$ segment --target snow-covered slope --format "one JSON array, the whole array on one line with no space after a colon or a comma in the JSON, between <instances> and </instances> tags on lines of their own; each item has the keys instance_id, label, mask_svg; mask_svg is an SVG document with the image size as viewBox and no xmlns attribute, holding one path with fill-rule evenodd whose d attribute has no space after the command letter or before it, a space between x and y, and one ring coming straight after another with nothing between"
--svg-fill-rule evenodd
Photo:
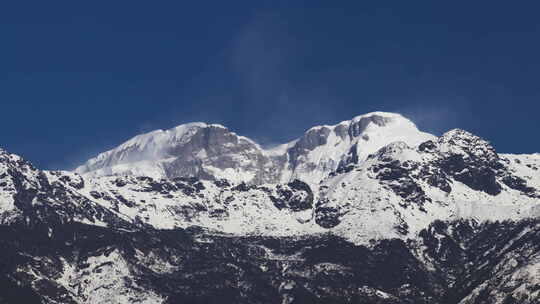
<instances>
[{"instance_id":1,"label":"snow-covered slope","mask_svg":"<svg viewBox=\"0 0 540 304\"><path fill-rule=\"evenodd\" d=\"M521 176L533 187L540 189L540 153L533 154L500 154L501 157L508 166L512 172L519 176Z\"/></svg>"},{"instance_id":2,"label":"snow-covered slope","mask_svg":"<svg viewBox=\"0 0 540 304\"><path fill-rule=\"evenodd\" d=\"M91 177L69 172L41 172L14 155L3 153L3 195L1 219L7 223L32 212L30 206L42 206L51 212L69 213L72 221L104 226L117 226L123 223L140 227L148 226L160 229L185 228L195 226L235 235L299 236L331 232L358 244L366 244L373 239L402 238L416 238L419 232L435 220L451 221L470 218L477 221L512 220L537 217L540 213L540 199L536 156L499 156L490 144L480 138L462 130L452 130L438 138L427 136L432 139L415 146L399 141L387 145L368 155L359 147L354 161L343 161L317 182L306 183L298 179L282 183L257 185L223 179L211 180L186 177L156 178L132 174ZM379 132L379 127L369 127L369 122L363 135ZM331 144L308 151L305 155L322 147L338 147ZM322 170L313 175L322 174Z\"/></svg>"},{"instance_id":3,"label":"snow-covered slope","mask_svg":"<svg viewBox=\"0 0 540 304\"><path fill-rule=\"evenodd\" d=\"M115 149L100 155L78 169L88 180L79 193L103 206L135 221L159 228L198 226L234 234L257 234L278 236L315 234L330 231L357 243L367 243L370 239L413 238L433 221L468 219L487 221L529 218L540 215L540 175L538 171L540 160L539 155L499 155L488 142L463 130L451 130L439 138L418 130L415 124L398 114L373 112L330 126L319 126L309 129L301 138L270 150L263 150L258 145L219 126L198 123L180 126L173 130L152 132L135 138ZM195 179L190 178L192 171L180 166L172 170L168 164L186 165L185 158L196 161L199 167ZM151 178L142 176L148 166ZM196 133L207 133L203 142ZM163 169L158 175L155 168ZM300 206L290 206L291 201Z\"/></svg>"},{"instance_id":4,"label":"snow-covered slope","mask_svg":"<svg viewBox=\"0 0 540 304\"><path fill-rule=\"evenodd\" d=\"M337 224L334 228L339 235L350 235L350 239L365 241L375 237L382 238L414 237L420 231L436 220L451 221L466 219L482 222L489 221L517 220L525 218L535 218L540 216L540 188L526 175L516 174L517 170L504 159L500 158L489 143L467 132L460 130L453 130L446 133L435 141L428 141L416 147L411 147L403 142L395 142L381 149L361 164L347 168L344 172L333 175L321 184L320 203L318 208L329 211L320 216L320 221L330 226Z\"/></svg>"},{"instance_id":5,"label":"snow-covered slope","mask_svg":"<svg viewBox=\"0 0 540 304\"><path fill-rule=\"evenodd\" d=\"M30 227L44 226L53 233L54 227L60 223L71 222L78 222L94 225L120 228L129 228L133 226L127 217L118 217L117 213L86 197L80 191L85 188L85 181L81 176L67 172L51 171L40 171L20 157L0 149L0 225L16 225L20 224Z\"/></svg>"},{"instance_id":6,"label":"snow-covered slope","mask_svg":"<svg viewBox=\"0 0 540 304\"><path fill-rule=\"evenodd\" d=\"M317 183L327 174L348 163L361 161L385 145L398 140L414 145L433 138L432 135L419 131L411 121L398 114L381 112L372 112L332 126L318 126L310 129L298 139L269 150L262 149L258 144L229 130L221 125L198 123L185 124L169 130L159 130L137 136L109 151L100 154L74 171L89 176L123 175L127 174L149 176L154 178L195 177L206 179L219 179L224 178L234 182L248 182L256 184L287 182L298 178L311 184Z\"/></svg>"},{"instance_id":7,"label":"snow-covered slope","mask_svg":"<svg viewBox=\"0 0 540 304\"><path fill-rule=\"evenodd\" d=\"M452 221L462 219L471 219L479 221L512 220L537 217L540 213L540 195L534 158L528 162L523 160L520 168L506 156L501 158L487 141L462 130L452 130L441 136L412 147L400 140L385 146L361 161L354 161L339 167L317 183L305 183L299 180L283 184L259 186L242 183L230 183L225 180L209 181L186 178L160 179L132 176L109 176L89 179L80 193L102 205L134 220L160 228L186 227L195 225L233 234L279 236L316 234L330 231L354 242L364 244L373 239L398 238L415 238L420 231L436 220Z\"/></svg>"},{"instance_id":8,"label":"snow-covered slope","mask_svg":"<svg viewBox=\"0 0 540 304\"><path fill-rule=\"evenodd\" d=\"M231 180L246 180L259 179L258 174L259 167L266 165L270 160L263 156L259 146L247 138L239 136L218 124L190 123L168 130L159 130L136 136L112 150L100 154L79 167L75 171L90 176L119 175L131 174L153 177L169 177L194 176L202 178L214 177L219 178L227 178Z\"/></svg>"},{"instance_id":9,"label":"snow-covered slope","mask_svg":"<svg viewBox=\"0 0 540 304\"><path fill-rule=\"evenodd\" d=\"M386 145L396 141L403 141L413 146L435 138L433 135L419 131L414 123L399 114L382 112L372 112L332 126L318 126L310 129L287 150L289 161L287 169L284 173L282 180L298 179L303 180L311 184L316 184L330 173L349 164L362 162L370 155Z\"/></svg>"},{"instance_id":10,"label":"snow-covered slope","mask_svg":"<svg viewBox=\"0 0 540 304\"><path fill-rule=\"evenodd\" d=\"M47 303L163 303L204 302L267 303L266 296L283 303L349 303L356 300L372 303L489 303L491 294L499 304L518 299L522 303L537 303L540 282L538 245L540 206L540 155L498 154L488 141L457 128L437 137L419 131L413 123L397 114L374 112L334 125L311 128L299 139L268 150L222 126L196 123L141 135L89 161L75 172L38 170L19 156L0 150L0 243L5 250L0 255L0 303L18 292L16 302L35 303L26 299L40 298ZM496 281L486 274L506 279Z\"/></svg>"},{"instance_id":11,"label":"snow-covered slope","mask_svg":"<svg viewBox=\"0 0 540 304\"><path fill-rule=\"evenodd\" d=\"M7 223L33 216L38 219L45 213L56 212L70 220L108 227L148 226L160 229L184 228L198 226L219 232L240 235L297 236L331 232L359 244L366 244L372 239L399 238L415 238L421 230L435 220L473 219L479 221L531 218L540 215L539 155L499 155L487 141L465 131L455 129L438 138L419 131L413 123L399 115L378 112L360 116L333 126L322 126L309 129L303 137L276 150L266 151L250 140L237 135L218 125L190 124L166 131L157 131L139 136L90 161L77 171L96 169L83 174L55 171L41 172L17 156L2 151L0 166L1 205L0 221ZM238 178L221 178L232 164ZM268 176L264 166L277 165L278 172ZM246 183L244 176L257 176L262 183ZM164 177L155 168L161 168L165 174L174 172L173 177ZM31 206L42 206L44 211L34 212ZM197 177L190 177L194 170L205 175ZM150 166L150 176L144 176L146 165Z\"/></svg>"}]
</instances>

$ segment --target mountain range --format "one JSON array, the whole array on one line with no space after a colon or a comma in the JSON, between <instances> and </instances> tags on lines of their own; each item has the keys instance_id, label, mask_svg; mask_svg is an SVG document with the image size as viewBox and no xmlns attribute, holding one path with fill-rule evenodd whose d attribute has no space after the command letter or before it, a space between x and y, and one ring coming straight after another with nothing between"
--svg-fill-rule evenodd
<instances>
[{"instance_id":1,"label":"mountain range","mask_svg":"<svg viewBox=\"0 0 540 304\"><path fill-rule=\"evenodd\" d=\"M0 149L0 241L4 249L0 254L0 303L449 303L540 303L540 154L498 154L489 142L464 130L453 129L438 137L421 131L408 119L396 113L373 112L333 125L315 126L295 140L269 149L218 124L192 123L139 135L113 149L100 154L71 171L41 171L19 156Z\"/></svg>"}]
</instances>

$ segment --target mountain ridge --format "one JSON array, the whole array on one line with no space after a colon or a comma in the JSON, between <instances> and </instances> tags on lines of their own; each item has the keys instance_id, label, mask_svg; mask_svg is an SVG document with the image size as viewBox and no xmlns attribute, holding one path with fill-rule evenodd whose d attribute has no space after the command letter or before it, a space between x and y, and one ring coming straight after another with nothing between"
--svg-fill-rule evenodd
<instances>
[{"instance_id":1,"label":"mountain ridge","mask_svg":"<svg viewBox=\"0 0 540 304\"><path fill-rule=\"evenodd\" d=\"M193 162L177 162L174 173L190 173L183 176L145 176L144 166L135 171L92 175L66 171L41 171L21 157L0 149L0 246L0 303L223 303L290 303L477 304L538 303L540 299L540 154L521 155L499 154L488 141L464 130L453 129L440 136L414 136L412 141L386 137L388 124L369 115L348 123L313 128L286 150L287 160L296 159L298 164L282 178L270 180L260 173L259 183L239 178L231 180L219 175L191 175ZM232 135L216 124L198 135L200 124L181 126L176 134L188 135L189 146L176 137L173 153L200 157L199 168L206 169L210 164L200 152L217 157L244 153L256 145L247 140L237 146L227 146ZM134 143L143 143L141 151L155 152L156 144L144 136L123 146L117 157L137 157L128 154ZM379 143L362 150L365 134L370 144L379 138ZM238 167L256 172L261 169L251 163ZM411 131L398 125L394 130ZM281 167L294 162L277 162ZM269 156L279 159L280 152Z\"/></svg>"},{"instance_id":2,"label":"mountain ridge","mask_svg":"<svg viewBox=\"0 0 540 304\"><path fill-rule=\"evenodd\" d=\"M363 156L355 149L362 136L379 132L387 122L376 112L334 125L334 129L324 126L309 129L303 139L302 147L317 146L307 152L289 149L288 156L297 153L299 159L326 145L329 141L316 146L320 129L326 134L341 126L347 126L345 138L352 138L355 142L347 141L333 165L317 172L316 179L303 179L293 175L281 182L267 183L250 183L241 179L233 180L211 176L154 177L140 174L89 175L57 171L36 171L32 174L37 193L42 186L47 191L53 185L64 187L72 194L77 205L82 200L97 208L104 208L106 216L83 216L85 222L93 222L103 226L111 225L105 219L114 219L114 225L120 221L162 229L185 228L196 226L232 234L262 234L276 236L296 236L332 232L357 244L367 244L372 239L399 238L413 238L433 220L476 219L481 221L528 218L540 215L539 198L540 180L537 172L540 161L532 155L514 156L511 160L499 155L488 142L468 132L458 129L451 130L439 137L428 135L422 143L389 140L382 148ZM193 135L200 131L196 128L210 126L198 123L176 127L173 139L182 141L185 134ZM143 136L120 147L125 148L141 143L153 145L152 137ZM308 161L295 168L309 169ZM209 125L223 131L225 127ZM222 137L215 137L219 144ZM210 147L203 147L205 151L210 151ZM54 198L54 193L46 195Z\"/></svg>"},{"instance_id":3,"label":"mountain ridge","mask_svg":"<svg viewBox=\"0 0 540 304\"><path fill-rule=\"evenodd\" d=\"M221 178L258 184L282 182L300 179L310 183L316 183L325 175L348 161L354 161L358 158L363 159L386 144L396 140L404 140L416 144L435 137L418 130L414 124L399 114L383 112L371 112L334 125L323 125L310 128L298 139L277 146L271 149L265 149L249 138L240 136L221 125L201 123L190 123L167 130L158 130L136 136L113 149L100 154L74 170L78 173L96 176L130 173L138 174L144 172L147 176L172 178L182 176L190 176L207 179Z\"/></svg>"}]
</instances>

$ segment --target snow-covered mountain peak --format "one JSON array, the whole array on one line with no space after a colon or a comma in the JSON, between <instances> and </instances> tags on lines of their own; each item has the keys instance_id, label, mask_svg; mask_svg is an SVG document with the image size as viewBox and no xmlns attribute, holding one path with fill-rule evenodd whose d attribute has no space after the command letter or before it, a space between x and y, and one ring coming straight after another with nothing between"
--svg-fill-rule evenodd
<instances>
[{"instance_id":1,"label":"snow-covered mountain peak","mask_svg":"<svg viewBox=\"0 0 540 304\"><path fill-rule=\"evenodd\" d=\"M77 172L84 173L100 165L110 165L113 163L127 163L158 158L163 156L165 146L174 142L181 142L191 136L196 130L207 127L205 123L196 122L180 125L172 129L164 130L161 129L138 135L130 139L113 149L100 154L94 158L90 159L85 165L76 169Z\"/></svg>"},{"instance_id":2,"label":"snow-covered mountain peak","mask_svg":"<svg viewBox=\"0 0 540 304\"><path fill-rule=\"evenodd\" d=\"M306 132L315 131L323 129L328 129L335 130L335 132L342 136L348 135L353 136L357 136L366 131L379 128L392 127L400 126L412 130L418 131L417 127L412 121L397 113L385 112L376 111L356 116L350 120L346 120L334 125L321 125L312 127Z\"/></svg>"},{"instance_id":3,"label":"snow-covered mountain peak","mask_svg":"<svg viewBox=\"0 0 540 304\"><path fill-rule=\"evenodd\" d=\"M76 172L91 176L122 175L128 174L149 176L157 178L164 177L198 177L207 179L226 178L231 180L246 181L259 178L256 171L263 161L268 161L267 157L263 155L263 150L254 142L247 138L240 136L220 124L190 123L167 130L158 130L137 136L109 151L102 153L76 169Z\"/></svg>"},{"instance_id":4,"label":"snow-covered mountain peak","mask_svg":"<svg viewBox=\"0 0 540 304\"><path fill-rule=\"evenodd\" d=\"M350 120L343 121L335 125L323 125L310 128L303 136L286 146L281 146L280 149L287 148L287 154L289 162L284 175L294 179L300 179L312 184L317 184L331 172L349 165L362 162L370 155L376 152L383 147L393 142L400 141L404 142L411 146L416 146L423 142L430 140L435 140L435 136L419 131L413 122L399 114L383 112L374 112L357 116Z\"/></svg>"},{"instance_id":5,"label":"snow-covered mountain peak","mask_svg":"<svg viewBox=\"0 0 540 304\"><path fill-rule=\"evenodd\" d=\"M268 150L220 125L195 123L139 135L88 162L81 170L83 175L71 172L38 170L20 157L0 149L0 222L4 259L14 265L0 265L6 276L0 278L5 290L21 290L9 303L129 303L190 303L219 286L210 303L224 302L221 288L231 289L230 277L256 300L271 287L287 296L271 302L334 303L333 298L287 298L297 284L318 291L322 281L332 285L323 289L337 295L352 295L343 303L359 300L369 303L457 303L437 299L430 292L464 279L491 288L500 282L491 278L510 278L503 290L521 290L533 300L525 303L538 303L538 245L540 207L540 154L522 155L498 155L488 142L466 131L454 129L438 138L419 131L413 123L399 115L369 113L335 125L310 128L300 139ZM386 285L372 283L386 292L367 289L366 283L382 274L397 282ZM467 299L486 298L466 283L462 295L469 294ZM19 296L33 290L47 300L29 301ZM400 277L419 279L424 290L414 288ZM224 279L207 288L208 273ZM256 290L253 275L270 280ZM370 293L368 297L358 297L347 290ZM335 282L345 282L344 289L331 289ZM406 295L422 295L409 301L400 301ZM444 291L454 295L459 290L452 287ZM198 292L184 297L179 291ZM425 278L430 278L434 285L424 285ZM512 258L507 261L499 258L499 253ZM235 295L225 302L239 302ZM372 301L377 293L383 301ZM438 281L448 273L448 281ZM245 273L249 281L239 281Z\"/></svg>"},{"instance_id":6,"label":"snow-covered mountain peak","mask_svg":"<svg viewBox=\"0 0 540 304\"><path fill-rule=\"evenodd\" d=\"M471 133L461 129L454 129L447 132L440 137L438 141L441 151L453 154L457 154L469 157L480 158L491 161L497 161L499 157L491 144L487 141Z\"/></svg>"},{"instance_id":7,"label":"snow-covered mountain peak","mask_svg":"<svg viewBox=\"0 0 540 304\"><path fill-rule=\"evenodd\" d=\"M359 115L350 120L350 122L355 123L361 121L369 121L379 126L384 126L390 123L404 123L414 125L412 121L406 118L402 115L398 113L386 112L376 111L368 113Z\"/></svg>"},{"instance_id":8,"label":"snow-covered mountain peak","mask_svg":"<svg viewBox=\"0 0 540 304\"><path fill-rule=\"evenodd\" d=\"M137 136L127 141L116 148L101 154L76 169L78 173L93 176L133 174L155 177L196 177L206 179L217 179L224 178L239 182L243 181L258 184L284 182L298 179L315 184L340 166L365 160L368 156L391 142L402 141L414 147L427 140L436 139L432 135L419 131L413 122L399 114L383 112L371 112L334 125L326 125L310 128L298 139L271 149L264 149L248 138L240 136L221 125L201 123L186 124L167 130L158 130Z\"/></svg>"}]
</instances>

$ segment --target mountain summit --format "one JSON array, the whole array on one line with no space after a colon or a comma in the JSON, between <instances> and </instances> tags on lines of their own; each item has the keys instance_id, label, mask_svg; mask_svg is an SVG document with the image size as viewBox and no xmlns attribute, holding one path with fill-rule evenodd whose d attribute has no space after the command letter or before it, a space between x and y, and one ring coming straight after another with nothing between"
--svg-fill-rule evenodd
<instances>
[{"instance_id":1,"label":"mountain summit","mask_svg":"<svg viewBox=\"0 0 540 304\"><path fill-rule=\"evenodd\" d=\"M85 187L76 191L90 200L115 212L128 221L163 229L197 226L233 234L250 234L279 236L317 234L328 230L357 244L367 244L370 239L405 238L413 237L435 220L471 219L483 221L529 218L539 214L540 181L535 171L537 159L532 156L508 156L498 154L488 141L463 130L453 129L439 137L419 131L414 123L399 114L380 112L372 112L337 124L312 127L298 139L271 149L264 149L250 139L240 136L221 125L201 123L185 124L169 130L159 130L137 136L114 149L99 155L77 169L71 180L83 178Z\"/></svg>"},{"instance_id":2,"label":"mountain summit","mask_svg":"<svg viewBox=\"0 0 540 304\"><path fill-rule=\"evenodd\" d=\"M333 125L312 127L299 138L269 150L217 124L192 123L139 135L77 167L76 172L39 170L19 156L0 150L0 303L328 303L437 304L540 303L540 154L523 155L499 154L488 141L466 131L455 128L438 137L419 131L413 123L399 114L373 112Z\"/></svg>"},{"instance_id":3,"label":"mountain summit","mask_svg":"<svg viewBox=\"0 0 540 304\"><path fill-rule=\"evenodd\" d=\"M223 126L215 124L197 123L184 124L168 130L158 130L137 136L109 151L100 154L77 168L75 172L89 176L123 175L129 174L150 176L156 178L194 177L205 179L226 179L237 182L242 181L257 184L285 182L298 179L311 183L317 183L326 175L342 166L361 161L382 147L394 141L402 141L415 145L430 139L434 139L434 136L418 130L414 123L398 114L382 112L372 112L332 126L317 126L309 129L299 138L271 149L264 149L248 138L240 136Z\"/></svg>"}]
</instances>

